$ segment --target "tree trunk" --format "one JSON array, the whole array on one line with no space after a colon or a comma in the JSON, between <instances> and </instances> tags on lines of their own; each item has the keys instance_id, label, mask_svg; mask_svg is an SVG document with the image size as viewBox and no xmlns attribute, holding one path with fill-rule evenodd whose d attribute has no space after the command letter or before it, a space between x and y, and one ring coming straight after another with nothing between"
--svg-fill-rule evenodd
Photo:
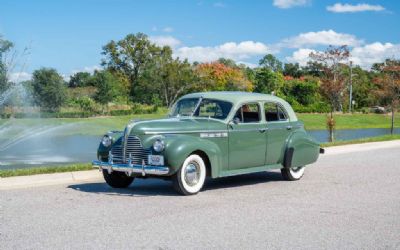
<instances>
[{"instance_id":1,"label":"tree trunk","mask_svg":"<svg viewBox=\"0 0 400 250\"><path fill-rule=\"evenodd\" d=\"M394 131L394 114L395 110L393 109L395 109L394 105L392 105L391 109L392 107L391 118L391 135L393 135Z\"/></svg>"}]
</instances>

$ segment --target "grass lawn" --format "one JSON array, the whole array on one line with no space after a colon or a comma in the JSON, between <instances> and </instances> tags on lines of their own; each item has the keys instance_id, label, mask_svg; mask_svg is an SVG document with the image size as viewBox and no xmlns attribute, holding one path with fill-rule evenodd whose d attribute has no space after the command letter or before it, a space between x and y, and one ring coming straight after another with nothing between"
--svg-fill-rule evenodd
<instances>
[{"instance_id":1,"label":"grass lawn","mask_svg":"<svg viewBox=\"0 0 400 250\"><path fill-rule=\"evenodd\" d=\"M6 126L12 127L8 132L3 134L3 138L11 137L18 133L25 128L29 128L50 126L59 127L57 131L63 135L101 135L110 130L123 130L127 123L133 119L153 119L165 117L166 115L165 111L154 114L149 114L122 116L102 117L80 118L57 118L35 119L0 119L0 130ZM336 114L336 129L378 128L390 128L390 122L391 118L389 114L384 115L380 114ZM304 122L306 129L313 130L326 129L326 120L327 114L297 114L299 119ZM395 117L395 127L400 127L400 113L397 113Z\"/></svg>"},{"instance_id":2,"label":"grass lawn","mask_svg":"<svg viewBox=\"0 0 400 250\"><path fill-rule=\"evenodd\" d=\"M335 114L334 117L336 120L336 129L347 129L370 128L390 128L391 122L391 118L390 114ZM311 130L326 129L326 122L327 114L297 114L299 119L304 122L306 129ZM395 113L395 127L400 127L400 113Z\"/></svg>"},{"instance_id":3,"label":"grass lawn","mask_svg":"<svg viewBox=\"0 0 400 250\"><path fill-rule=\"evenodd\" d=\"M60 166L56 166L38 167L32 168L12 169L0 170L0 178L19 176L35 175L40 174L58 173L63 172L82 171L87 170L91 170L93 169L90 163L82 163L80 164L73 164Z\"/></svg>"}]
</instances>

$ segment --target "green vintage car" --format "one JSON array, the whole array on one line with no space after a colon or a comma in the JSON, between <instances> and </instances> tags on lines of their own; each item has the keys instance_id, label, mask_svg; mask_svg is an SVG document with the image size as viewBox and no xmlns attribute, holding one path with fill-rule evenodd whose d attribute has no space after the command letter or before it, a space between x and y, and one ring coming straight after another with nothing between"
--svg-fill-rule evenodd
<instances>
[{"instance_id":1,"label":"green vintage car","mask_svg":"<svg viewBox=\"0 0 400 250\"><path fill-rule=\"evenodd\" d=\"M123 132L115 131L110 132L103 137L98 149L98 159L91 164L102 171L105 181L111 186L117 188L124 188L129 186L135 178L156 177L172 179L174 188L180 193L186 195L196 194L202 189L206 176L214 178L265 171L271 169L280 169L284 180L298 180L304 175L305 165L315 162L323 151L315 140L306 133L303 123L299 121L290 105L285 101L275 96L255 93L239 92L205 92L185 95L178 100L171 110L167 118L157 120L139 121L132 121L128 124Z\"/></svg>"}]
</instances>

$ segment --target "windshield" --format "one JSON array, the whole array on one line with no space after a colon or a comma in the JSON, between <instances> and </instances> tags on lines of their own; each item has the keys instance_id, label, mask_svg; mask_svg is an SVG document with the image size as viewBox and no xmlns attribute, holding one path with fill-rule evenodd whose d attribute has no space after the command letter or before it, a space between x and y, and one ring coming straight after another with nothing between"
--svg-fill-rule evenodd
<instances>
[{"instance_id":1,"label":"windshield","mask_svg":"<svg viewBox=\"0 0 400 250\"><path fill-rule=\"evenodd\" d=\"M233 105L229 102L218 100L209 99L193 98L186 98L178 101L175 105L171 113L172 118L173 117L187 116L202 117L212 118L224 120L227 117Z\"/></svg>"}]
</instances>

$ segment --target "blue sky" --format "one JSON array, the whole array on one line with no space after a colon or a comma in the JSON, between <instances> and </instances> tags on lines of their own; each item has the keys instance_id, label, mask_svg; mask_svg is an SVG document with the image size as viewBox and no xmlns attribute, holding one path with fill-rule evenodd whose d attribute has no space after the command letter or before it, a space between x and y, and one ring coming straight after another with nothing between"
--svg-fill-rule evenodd
<instances>
[{"instance_id":1,"label":"blue sky","mask_svg":"<svg viewBox=\"0 0 400 250\"><path fill-rule=\"evenodd\" d=\"M285 62L296 62L305 63L310 52L314 50L322 50L330 44L350 44L354 62L367 69L373 61L382 60L386 57L400 57L400 1L378 1L374 0L352 1L283 0L261 1L207 1L203 0L189 1L151 1L105 0L33 1L3 0L1 4L0 31L4 38L13 41L20 53L24 47L29 47L29 55L20 58L14 73L23 72L18 78L28 77L32 71L41 67L54 67L66 77L76 71L85 70L90 71L99 66L102 57L100 48L111 40L118 40L130 33L142 32L148 34L153 41L159 44L167 44L173 47L175 56L184 57L192 61L211 61L223 56L251 65L257 64L258 60L266 53L272 53Z\"/></svg>"}]
</instances>

